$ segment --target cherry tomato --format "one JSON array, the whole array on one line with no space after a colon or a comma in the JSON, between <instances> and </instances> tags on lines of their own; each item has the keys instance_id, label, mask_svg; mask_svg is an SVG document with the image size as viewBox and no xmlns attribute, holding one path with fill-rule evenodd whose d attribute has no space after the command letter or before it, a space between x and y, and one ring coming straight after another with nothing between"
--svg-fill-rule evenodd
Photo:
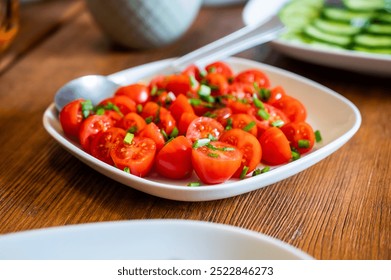
<instances>
[{"instance_id":1,"label":"cherry tomato","mask_svg":"<svg viewBox=\"0 0 391 280\"><path fill-rule=\"evenodd\" d=\"M273 106L279 109L288 117L291 122L296 122L305 121L307 116L307 114L305 106L297 99L293 97L287 95L283 97L272 103Z\"/></svg>"},{"instance_id":2,"label":"cherry tomato","mask_svg":"<svg viewBox=\"0 0 391 280\"><path fill-rule=\"evenodd\" d=\"M104 115L108 116L112 121L113 122L113 126L118 126L121 121L123 117L122 113L116 112L118 111L110 110L105 110L104 113Z\"/></svg>"},{"instance_id":3,"label":"cherry tomato","mask_svg":"<svg viewBox=\"0 0 391 280\"><path fill-rule=\"evenodd\" d=\"M167 77L166 87L165 87L168 92L173 92L176 96L180 94L184 94L185 95L189 92L195 91L198 87L199 85L197 81L193 80L188 76L183 74L178 74L176 75L172 75Z\"/></svg>"},{"instance_id":4,"label":"cherry tomato","mask_svg":"<svg viewBox=\"0 0 391 280\"><path fill-rule=\"evenodd\" d=\"M168 178L177 179L185 178L190 176L193 170L191 159L192 151L192 144L190 140L183 136L179 136L168 142L156 155L156 163L155 167L157 172L161 175Z\"/></svg>"},{"instance_id":5,"label":"cherry tomato","mask_svg":"<svg viewBox=\"0 0 391 280\"><path fill-rule=\"evenodd\" d=\"M65 106L64 106L59 115L59 120L63 130L65 134L69 137L73 137L77 138L79 134L80 127L83 120L82 107L82 102L86 102L85 101L84 99L78 99L69 103Z\"/></svg>"},{"instance_id":6,"label":"cherry tomato","mask_svg":"<svg viewBox=\"0 0 391 280\"><path fill-rule=\"evenodd\" d=\"M261 145L262 151L262 162L271 165L277 165L286 163L290 161L292 157L292 155L288 139L280 129L276 127L271 127L264 132L259 139Z\"/></svg>"},{"instance_id":7,"label":"cherry tomato","mask_svg":"<svg viewBox=\"0 0 391 280\"><path fill-rule=\"evenodd\" d=\"M247 114L253 112L251 111L255 111L250 103L244 103L235 99L230 99L226 101L227 106L231 109L233 114L239 113L243 113Z\"/></svg>"},{"instance_id":8,"label":"cherry tomato","mask_svg":"<svg viewBox=\"0 0 391 280\"><path fill-rule=\"evenodd\" d=\"M264 102L263 107L264 105L264 110L266 113L266 115L260 113L259 109L257 110L255 115L257 119L256 124L257 122L258 137L266 130L271 127L276 126L280 127L281 126L289 122L291 122L290 121L284 113L280 110Z\"/></svg>"},{"instance_id":9,"label":"cherry tomato","mask_svg":"<svg viewBox=\"0 0 391 280\"><path fill-rule=\"evenodd\" d=\"M223 75L227 79L229 79L233 77L233 71L229 65L224 62L220 61L216 61L218 62L214 62L206 66L205 69L208 73L218 73Z\"/></svg>"},{"instance_id":10,"label":"cherry tomato","mask_svg":"<svg viewBox=\"0 0 391 280\"><path fill-rule=\"evenodd\" d=\"M79 133L79 141L83 149L88 152L90 148L90 144L93 137L100 132L105 131L109 128L113 126L113 122L112 121L108 116L104 115L91 115L88 117L82 122Z\"/></svg>"},{"instance_id":11,"label":"cherry tomato","mask_svg":"<svg viewBox=\"0 0 391 280\"><path fill-rule=\"evenodd\" d=\"M172 132L176 125L176 121L168 110L154 102L147 102L144 106L141 115L144 119L151 119L160 129L164 129L164 130L168 135Z\"/></svg>"},{"instance_id":12,"label":"cherry tomato","mask_svg":"<svg viewBox=\"0 0 391 280\"><path fill-rule=\"evenodd\" d=\"M114 96L106 99L102 101L97 105L105 108L115 105L123 115L125 115L130 112L136 112L136 103L132 99L127 96L121 95L123 96Z\"/></svg>"},{"instance_id":13,"label":"cherry tomato","mask_svg":"<svg viewBox=\"0 0 391 280\"><path fill-rule=\"evenodd\" d=\"M126 131L121 128L116 127L112 127L104 131L100 132L95 136L91 142L90 151L91 155L108 164L113 165L114 163L110 156L110 151L121 142L123 141L126 134Z\"/></svg>"},{"instance_id":14,"label":"cherry tomato","mask_svg":"<svg viewBox=\"0 0 391 280\"><path fill-rule=\"evenodd\" d=\"M257 166L260 163L262 155L262 151L261 146L257 138L253 135L240 129L236 129L234 128L223 133L219 141L225 142L230 144L236 147L241 151L243 155L241 165L232 177L240 177L245 167L248 169L245 172L245 174L252 172Z\"/></svg>"},{"instance_id":15,"label":"cherry tomato","mask_svg":"<svg viewBox=\"0 0 391 280\"><path fill-rule=\"evenodd\" d=\"M223 107L223 108L216 109L212 111L212 115L214 115L214 118L225 127L227 124L227 120L231 117L232 113L232 111L231 109L227 107Z\"/></svg>"},{"instance_id":16,"label":"cherry tomato","mask_svg":"<svg viewBox=\"0 0 391 280\"><path fill-rule=\"evenodd\" d=\"M189 102L189 101L185 95L181 94L179 94L170 106L169 109L169 110L176 121L177 122L179 122L182 114L185 113L185 112L194 114L194 112L193 108Z\"/></svg>"},{"instance_id":17,"label":"cherry tomato","mask_svg":"<svg viewBox=\"0 0 391 280\"><path fill-rule=\"evenodd\" d=\"M284 133L290 143L290 146L294 148L301 154L305 153L309 151L313 148L315 141L315 137L314 132L312 128L308 123L304 122L291 122L281 127L282 132Z\"/></svg>"},{"instance_id":18,"label":"cherry tomato","mask_svg":"<svg viewBox=\"0 0 391 280\"><path fill-rule=\"evenodd\" d=\"M149 87L150 92L151 96L154 91L155 91L154 95L155 94L157 93L155 92L162 89L165 90L167 82L167 80L166 76L162 75L159 75L155 77L150 81L148 88Z\"/></svg>"},{"instance_id":19,"label":"cherry tomato","mask_svg":"<svg viewBox=\"0 0 391 280\"><path fill-rule=\"evenodd\" d=\"M218 139L224 130L224 127L216 120L212 118L206 117L198 117L191 122L186 133L186 137L192 141L193 142L198 139L205 138L209 138Z\"/></svg>"},{"instance_id":20,"label":"cherry tomato","mask_svg":"<svg viewBox=\"0 0 391 280\"><path fill-rule=\"evenodd\" d=\"M282 98L283 97L287 95L283 87L279 86L277 86L270 90L270 96L266 101L267 103L272 104L276 102Z\"/></svg>"},{"instance_id":21,"label":"cherry tomato","mask_svg":"<svg viewBox=\"0 0 391 280\"><path fill-rule=\"evenodd\" d=\"M235 76L234 81L237 82L244 83L248 83L252 85L256 84L259 88L269 88L270 86L270 82L266 74L261 71L257 69L249 69L241 72Z\"/></svg>"},{"instance_id":22,"label":"cherry tomato","mask_svg":"<svg viewBox=\"0 0 391 280\"><path fill-rule=\"evenodd\" d=\"M212 89L212 95L222 95L227 93L229 86L228 80L227 79L223 74L217 73L208 73L205 78L207 85L211 87Z\"/></svg>"},{"instance_id":23,"label":"cherry tomato","mask_svg":"<svg viewBox=\"0 0 391 280\"><path fill-rule=\"evenodd\" d=\"M126 130L130 130L128 131L135 134L141 131L147 125L145 120L138 114L134 112L131 112L124 116L120 124L121 127Z\"/></svg>"},{"instance_id":24,"label":"cherry tomato","mask_svg":"<svg viewBox=\"0 0 391 280\"><path fill-rule=\"evenodd\" d=\"M199 117L193 113L190 113L186 112L182 114L178 124L178 130L180 135L186 135L186 133L191 122L197 118Z\"/></svg>"},{"instance_id":25,"label":"cherry tomato","mask_svg":"<svg viewBox=\"0 0 391 280\"><path fill-rule=\"evenodd\" d=\"M201 81L201 79L202 79L200 70L197 66L193 64L193 65L188 66L185 70L182 71L182 74L189 76L193 76L197 81Z\"/></svg>"},{"instance_id":26,"label":"cherry tomato","mask_svg":"<svg viewBox=\"0 0 391 280\"><path fill-rule=\"evenodd\" d=\"M241 165L242 157L242 152L237 148L227 143L216 141L212 141L209 145L205 145L197 148L192 148L192 162L194 170L201 181L207 184L215 184L222 183L231 178Z\"/></svg>"},{"instance_id":27,"label":"cherry tomato","mask_svg":"<svg viewBox=\"0 0 391 280\"><path fill-rule=\"evenodd\" d=\"M247 114L242 113L240 114L233 114L231 117L232 124L232 128L235 128L244 129L248 132L255 136L257 136L257 132L256 119L253 117Z\"/></svg>"},{"instance_id":28,"label":"cherry tomato","mask_svg":"<svg viewBox=\"0 0 391 280\"><path fill-rule=\"evenodd\" d=\"M127 170L132 174L140 177L144 177L148 174L152 167L155 156L156 150L156 144L152 139L138 136L136 136L132 139L131 143L121 142L111 150L110 155L116 167L122 170Z\"/></svg>"},{"instance_id":29,"label":"cherry tomato","mask_svg":"<svg viewBox=\"0 0 391 280\"><path fill-rule=\"evenodd\" d=\"M141 84L135 83L137 84L126 85L128 86L123 86L117 89L116 93L115 91L115 96L120 96L122 95L127 96L133 100L137 104L143 104L150 100L150 95L148 86Z\"/></svg>"},{"instance_id":30,"label":"cherry tomato","mask_svg":"<svg viewBox=\"0 0 391 280\"><path fill-rule=\"evenodd\" d=\"M253 85L249 83L233 82L235 83L230 84L227 91L228 94L233 96L240 100L244 100L250 102L252 101L253 95L255 91L254 85Z\"/></svg>"},{"instance_id":31,"label":"cherry tomato","mask_svg":"<svg viewBox=\"0 0 391 280\"><path fill-rule=\"evenodd\" d=\"M146 137L151 139L155 142L156 146L156 149L159 150L164 146L165 142L165 141L164 137L160 131L160 130L156 124L152 122L153 123L150 123L143 128L138 135L139 136Z\"/></svg>"}]
</instances>

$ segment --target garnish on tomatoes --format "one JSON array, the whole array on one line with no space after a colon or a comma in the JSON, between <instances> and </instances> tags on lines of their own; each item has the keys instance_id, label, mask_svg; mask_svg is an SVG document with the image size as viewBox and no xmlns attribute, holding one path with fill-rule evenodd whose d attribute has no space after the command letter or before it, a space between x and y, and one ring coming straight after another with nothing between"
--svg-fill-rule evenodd
<instances>
[{"instance_id":1,"label":"garnish on tomatoes","mask_svg":"<svg viewBox=\"0 0 391 280\"><path fill-rule=\"evenodd\" d=\"M312 128L308 123L304 122L291 122L281 127L282 132L284 133L287 138L289 142L291 147L295 149L301 154L307 153L309 151L313 148L315 141L315 134Z\"/></svg>"}]
</instances>

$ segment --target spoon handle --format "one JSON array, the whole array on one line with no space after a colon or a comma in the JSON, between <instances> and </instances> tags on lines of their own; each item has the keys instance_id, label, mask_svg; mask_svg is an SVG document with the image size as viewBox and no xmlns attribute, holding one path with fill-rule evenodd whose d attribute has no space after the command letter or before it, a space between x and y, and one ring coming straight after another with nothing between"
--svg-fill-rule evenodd
<instances>
[{"instance_id":1,"label":"spoon handle","mask_svg":"<svg viewBox=\"0 0 391 280\"><path fill-rule=\"evenodd\" d=\"M275 39L283 30L284 26L277 15L275 15L262 24L257 26L246 26L222 38L183 56L175 60L171 63L171 67L176 71L180 71L191 64L195 64L199 66L203 66L214 61L219 60L253 47Z\"/></svg>"}]
</instances>

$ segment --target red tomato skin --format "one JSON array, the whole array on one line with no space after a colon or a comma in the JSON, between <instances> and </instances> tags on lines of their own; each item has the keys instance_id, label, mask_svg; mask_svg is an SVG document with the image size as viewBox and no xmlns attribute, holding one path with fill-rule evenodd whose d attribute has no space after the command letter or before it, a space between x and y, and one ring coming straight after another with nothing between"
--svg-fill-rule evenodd
<instances>
[{"instance_id":1,"label":"red tomato skin","mask_svg":"<svg viewBox=\"0 0 391 280\"><path fill-rule=\"evenodd\" d=\"M291 122L298 122L305 121L307 116L307 112L305 106L297 99L288 95L287 95L272 103L273 106L280 110L288 117Z\"/></svg>"},{"instance_id":2,"label":"red tomato skin","mask_svg":"<svg viewBox=\"0 0 391 280\"><path fill-rule=\"evenodd\" d=\"M158 127L155 123L149 123L139 132L138 136L149 138L153 140L155 142L157 151L158 151L164 146L165 142L164 138Z\"/></svg>"},{"instance_id":3,"label":"red tomato skin","mask_svg":"<svg viewBox=\"0 0 391 280\"><path fill-rule=\"evenodd\" d=\"M217 73L208 73L205 78L206 81L208 85L212 87L212 95L218 96L226 94L228 90L229 86L228 80L227 79L223 74Z\"/></svg>"},{"instance_id":4,"label":"red tomato skin","mask_svg":"<svg viewBox=\"0 0 391 280\"><path fill-rule=\"evenodd\" d=\"M178 136L166 144L158 153L156 157L155 164L155 170L161 175L168 178L175 179L180 179L188 177L191 175L193 170L191 158L192 152L192 144L190 140L183 136Z\"/></svg>"},{"instance_id":5,"label":"red tomato skin","mask_svg":"<svg viewBox=\"0 0 391 280\"><path fill-rule=\"evenodd\" d=\"M145 119L151 117L152 117L154 123L156 123L159 128L164 130L168 135L172 132L176 125L176 122L174 118L169 111L165 108L154 102L147 102L144 107L142 111L141 116Z\"/></svg>"},{"instance_id":6,"label":"red tomato skin","mask_svg":"<svg viewBox=\"0 0 391 280\"><path fill-rule=\"evenodd\" d=\"M262 149L262 162L269 165L278 165L286 163L290 161L292 157L290 146L288 140L284 134L279 128L275 127L271 127L264 132L259 139L260 144Z\"/></svg>"},{"instance_id":7,"label":"red tomato skin","mask_svg":"<svg viewBox=\"0 0 391 280\"><path fill-rule=\"evenodd\" d=\"M262 119L259 115L255 115L257 122L256 120L258 134L257 135L259 138L263 133L263 132L271 127L272 127L273 122L278 121L282 121L284 125L285 124L291 122L288 118L282 111L267 103L264 103L264 107L266 111L269 115L269 118L266 120ZM255 113L257 111L254 111L254 115Z\"/></svg>"},{"instance_id":8,"label":"red tomato skin","mask_svg":"<svg viewBox=\"0 0 391 280\"><path fill-rule=\"evenodd\" d=\"M294 148L301 154L307 153L308 152L313 148L315 141L315 137L314 132L312 128L308 123L304 122L291 122L281 127L282 132L284 133L290 143L290 146ZM299 140L308 140L309 145L308 148L299 147Z\"/></svg>"},{"instance_id":9,"label":"red tomato skin","mask_svg":"<svg viewBox=\"0 0 391 280\"><path fill-rule=\"evenodd\" d=\"M234 79L235 82L244 83L248 83L252 85L255 83L257 84L259 88L268 88L270 87L270 83L269 79L266 74L261 71L257 69L247 69L237 74Z\"/></svg>"},{"instance_id":10,"label":"red tomato skin","mask_svg":"<svg viewBox=\"0 0 391 280\"><path fill-rule=\"evenodd\" d=\"M242 158L242 154L240 150L229 144L217 141L213 141L213 146L218 147L229 147L235 149L232 151L221 152L221 153L211 150L206 146L201 147L192 149L192 161L193 167L197 175L203 183L208 184L217 184L222 183L230 179L240 166ZM217 158L209 156L210 153L218 153L219 157Z\"/></svg>"},{"instance_id":11,"label":"red tomato skin","mask_svg":"<svg viewBox=\"0 0 391 280\"><path fill-rule=\"evenodd\" d=\"M152 139L143 137L135 136L131 144L121 142L110 151L110 155L116 167L123 170L128 167L131 174L141 177L145 177L149 173L153 166L156 150L156 144Z\"/></svg>"},{"instance_id":12,"label":"red tomato skin","mask_svg":"<svg viewBox=\"0 0 391 280\"><path fill-rule=\"evenodd\" d=\"M200 70L197 66L193 64L194 65L190 65L182 71L182 75L183 74L187 76L194 76L197 81L201 81L201 79L202 79Z\"/></svg>"},{"instance_id":13,"label":"red tomato skin","mask_svg":"<svg viewBox=\"0 0 391 280\"><path fill-rule=\"evenodd\" d=\"M127 96L123 95L121 96L114 96L106 99L102 101L97 105L102 106L104 106L109 104L110 103L111 103L117 106L122 114L125 115L129 113L130 112L136 112L136 103L130 98Z\"/></svg>"},{"instance_id":14,"label":"red tomato skin","mask_svg":"<svg viewBox=\"0 0 391 280\"><path fill-rule=\"evenodd\" d=\"M186 96L182 94L179 94L170 106L169 109L170 112L176 121L177 122L179 122L182 114L185 113L185 112L194 114L194 112L193 108L189 102Z\"/></svg>"},{"instance_id":15,"label":"red tomato skin","mask_svg":"<svg viewBox=\"0 0 391 280\"><path fill-rule=\"evenodd\" d=\"M110 151L121 142L123 141L126 134L126 131L121 128L115 127L109 127L106 131L100 132L92 139L90 147L90 151L91 155L102 161L111 165L115 164L114 163L110 156Z\"/></svg>"},{"instance_id":16,"label":"red tomato skin","mask_svg":"<svg viewBox=\"0 0 391 280\"><path fill-rule=\"evenodd\" d=\"M248 125L253 122L255 123L254 126L247 132L255 136L257 136L258 130L257 132L256 120L255 118L247 114L242 113L240 114L233 114L231 117L232 123L232 127L235 128L242 129L246 127Z\"/></svg>"},{"instance_id":17,"label":"red tomato skin","mask_svg":"<svg viewBox=\"0 0 391 280\"><path fill-rule=\"evenodd\" d=\"M64 106L59 115L59 120L61 125L64 132L68 137L77 138L79 134L80 129L83 119L82 111L82 107L81 103L85 101L84 99L78 99L69 103L65 106Z\"/></svg>"},{"instance_id":18,"label":"red tomato skin","mask_svg":"<svg viewBox=\"0 0 391 280\"><path fill-rule=\"evenodd\" d=\"M178 124L178 130L180 135L186 135L186 133L191 122L197 118L199 117L193 113L190 113L186 112L182 114Z\"/></svg>"},{"instance_id":19,"label":"red tomato skin","mask_svg":"<svg viewBox=\"0 0 391 280\"><path fill-rule=\"evenodd\" d=\"M221 74L227 79L229 79L233 77L234 75L232 68L226 63L222 61L218 61L211 63L206 66L205 69L208 73L217 73Z\"/></svg>"},{"instance_id":20,"label":"red tomato skin","mask_svg":"<svg viewBox=\"0 0 391 280\"><path fill-rule=\"evenodd\" d=\"M145 128L146 124L147 125L145 121L141 116L134 112L131 112L126 115L123 118L120 123L120 127L121 127L126 130L132 129L135 130L133 133L136 134Z\"/></svg>"},{"instance_id":21,"label":"red tomato skin","mask_svg":"<svg viewBox=\"0 0 391 280\"><path fill-rule=\"evenodd\" d=\"M281 86L277 86L270 90L270 97L266 102L270 104L272 104L276 102L282 98L283 97L287 95L283 87Z\"/></svg>"},{"instance_id":22,"label":"red tomato skin","mask_svg":"<svg viewBox=\"0 0 391 280\"><path fill-rule=\"evenodd\" d=\"M176 75L172 75L167 77L166 87L165 87L168 92L173 92L176 96L180 94L184 94L185 96L188 92L192 92L195 91L198 87L198 81L197 83L193 85L189 76L182 74L178 74Z\"/></svg>"},{"instance_id":23,"label":"red tomato skin","mask_svg":"<svg viewBox=\"0 0 391 280\"><path fill-rule=\"evenodd\" d=\"M105 115L91 115L88 117L82 122L79 133L79 142L84 150L88 152L89 152L91 142L94 136L98 134L100 132L105 131L109 128L113 126L113 124L112 119Z\"/></svg>"},{"instance_id":24,"label":"red tomato skin","mask_svg":"<svg viewBox=\"0 0 391 280\"><path fill-rule=\"evenodd\" d=\"M260 144L257 138L253 135L240 129L235 129L235 128L224 132L220 138L220 141L230 144L238 148L243 154L242 161L240 166L233 176L233 177L240 178L242 171L245 166L249 168L246 174L247 174L253 171L257 167L261 160L262 156L262 149Z\"/></svg>"},{"instance_id":25,"label":"red tomato skin","mask_svg":"<svg viewBox=\"0 0 391 280\"><path fill-rule=\"evenodd\" d=\"M212 118L206 117L199 117L195 119L190 123L185 136L193 142L198 139L205 138L207 138L211 136L216 139L219 139L220 136L224 130L224 127L216 120Z\"/></svg>"},{"instance_id":26,"label":"red tomato skin","mask_svg":"<svg viewBox=\"0 0 391 280\"><path fill-rule=\"evenodd\" d=\"M230 108L226 107L221 107L223 108L216 109L211 113L215 115L215 119L225 127L227 125L227 121L232 115L232 111Z\"/></svg>"},{"instance_id":27,"label":"red tomato skin","mask_svg":"<svg viewBox=\"0 0 391 280\"><path fill-rule=\"evenodd\" d=\"M135 83L137 84L132 84L118 88L114 95L116 96L120 96L122 95L127 96L137 103L138 104L145 104L148 100L149 102L150 98L149 87L143 84L141 84Z\"/></svg>"}]
</instances>

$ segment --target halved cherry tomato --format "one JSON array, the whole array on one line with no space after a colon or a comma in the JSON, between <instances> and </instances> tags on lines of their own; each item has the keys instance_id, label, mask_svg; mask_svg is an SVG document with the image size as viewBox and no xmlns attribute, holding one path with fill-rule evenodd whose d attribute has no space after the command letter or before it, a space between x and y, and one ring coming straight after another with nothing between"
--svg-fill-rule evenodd
<instances>
[{"instance_id":1,"label":"halved cherry tomato","mask_svg":"<svg viewBox=\"0 0 391 280\"><path fill-rule=\"evenodd\" d=\"M280 127L281 126L291 121L285 116L285 115L282 111L266 103L263 103L264 109L266 113L266 115L260 113L259 109L257 110L255 115L257 119L256 123L258 132L258 137L263 134L264 131L271 127L276 126Z\"/></svg>"},{"instance_id":2,"label":"halved cherry tomato","mask_svg":"<svg viewBox=\"0 0 391 280\"><path fill-rule=\"evenodd\" d=\"M288 95L285 96L272 103L273 106L281 110L288 117L291 122L296 122L305 121L307 116L307 114L305 106L297 99Z\"/></svg>"},{"instance_id":3,"label":"halved cherry tomato","mask_svg":"<svg viewBox=\"0 0 391 280\"><path fill-rule=\"evenodd\" d=\"M246 103L239 101L235 99L228 99L226 102L227 106L231 109L233 114L240 113L250 113L255 110L253 108L253 107L250 103Z\"/></svg>"},{"instance_id":4,"label":"halved cherry tomato","mask_svg":"<svg viewBox=\"0 0 391 280\"><path fill-rule=\"evenodd\" d=\"M304 122L291 122L281 127L282 132L284 133L290 143L291 147L295 148L300 154L306 153L312 149L314 145L315 141L315 137L314 132L312 128L308 123Z\"/></svg>"},{"instance_id":5,"label":"halved cherry tomato","mask_svg":"<svg viewBox=\"0 0 391 280\"><path fill-rule=\"evenodd\" d=\"M104 115L91 115L88 117L82 122L79 133L79 141L82 147L85 151L89 152L90 148L90 144L93 137L100 132L105 131L109 128L113 126L113 122L112 121L108 116Z\"/></svg>"},{"instance_id":6,"label":"halved cherry tomato","mask_svg":"<svg viewBox=\"0 0 391 280\"><path fill-rule=\"evenodd\" d=\"M237 82L244 83L248 83L252 85L255 83L259 88L269 88L270 86L270 82L266 74L263 72L257 69L249 69L241 72L235 76L234 81Z\"/></svg>"},{"instance_id":7,"label":"halved cherry tomato","mask_svg":"<svg viewBox=\"0 0 391 280\"><path fill-rule=\"evenodd\" d=\"M270 96L266 101L267 103L272 104L276 102L283 97L287 95L283 87L281 86L276 86L270 90Z\"/></svg>"},{"instance_id":8,"label":"halved cherry tomato","mask_svg":"<svg viewBox=\"0 0 391 280\"><path fill-rule=\"evenodd\" d=\"M135 134L141 131L147 125L145 120L138 114L134 112L131 112L124 116L120 124L121 127L126 130L130 130L128 131Z\"/></svg>"},{"instance_id":9,"label":"halved cherry tomato","mask_svg":"<svg viewBox=\"0 0 391 280\"><path fill-rule=\"evenodd\" d=\"M90 151L91 155L109 164L113 165L114 163L110 156L110 151L115 147L121 142L123 141L126 134L126 131L121 128L116 127L112 127L104 131L100 132L95 136L91 142Z\"/></svg>"},{"instance_id":10,"label":"halved cherry tomato","mask_svg":"<svg viewBox=\"0 0 391 280\"><path fill-rule=\"evenodd\" d=\"M164 137L160 131L160 130L156 124L152 122L152 123L147 124L140 132L138 135L139 136L146 137L151 139L155 142L156 146L156 149L159 150L164 146L165 142L165 141Z\"/></svg>"},{"instance_id":11,"label":"halved cherry tomato","mask_svg":"<svg viewBox=\"0 0 391 280\"><path fill-rule=\"evenodd\" d=\"M229 79L233 77L233 71L229 65L221 61L219 61L211 63L205 67L205 70L209 73L219 73L226 77L226 79Z\"/></svg>"},{"instance_id":12,"label":"halved cherry tomato","mask_svg":"<svg viewBox=\"0 0 391 280\"><path fill-rule=\"evenodd\" d=\"M154 102L147 102L144 106L141 115L144 119L146 119L150 118L152 122L154 122L159 128L164 129L164 130L168 135L172 132L176 125L176 121L168 110Z\"/></svg>"},{"instance_id":13,"label":"halved cherry tomato","mask_svg":"<svg viewBox=\"0 0 391 280\"><path fill-rule=\"evenodd\" d=\"M259 139L261 145L262 151L262 162L272 165L277 165L286 163L290 161L292 157L292 155L288 139L280 129L276 127L271 127L264 132Z\"/></svg>"},{"instance_id":14,"label":"halved cherry tomato","mask_svg":"<svg viewBox=\"0 0 391 280\"><path fill-rule=\"evenodd\" d=\"M159 174L165 177L175 179L179 179L184 178L190 176L193 170L191 159L192 151L192 144L190 140L183 136L178 136L170 141L160 150L156 156L155 164L156 170Z\"/></svg>"},{"instance_id":15,"label":"halved cherry tomato","mask_svg":"<svg viewBox=\"0 0 391 280\"><path fill-rule=\"evenodd\" d=\"M248 132L255 136L257 136L257 130L256 119L253 117L247 114L242 113L240 114L234 114L230 117L232 122L232 128L245 129L247 133Z\"/></svg>"},{"instance_id":16,"label":"halved cherry tomato","mask_svg":"<svg viewBox=\"0 0 391 280\"><path fill-rule=\"evenodd\" d=\"M223 108L216 109L212 111L212 115L214 115L213 119L214 118L219 122L225 127L227 124L227 120L231 117L232 113L232 111L230 108L226 107L221 107Z\"/></svg>"},{"instance_id":17,"label":"halved cherry tomato","mask_svg":"<svg viewBox=\"0 0 391 280\"><path fill-rule=\"evenodd\" d=\"M228 94L233 96L240 100L244 100L248 102L249 104L252 100L254 92L255 94L255 89L253 84L247 83L237 82L233 82L235 83L230 84L227 91Z\"/></svg>"},{"instance_id":18,"label":"halved cherry tomato","mask_svg":"<svg viewBox=\"0 0 391 280\"><path fill-rule=\"evenodd\" d=\"M60 111L59 118L60 123L65 134L69 137L78 137L81 124L83 120L82 107L82 102L86 102L85 101L84 99L78 99L69 103Z\"/></svg>"},{"instance_id":19,"label":"halved cherry tomato","mask_svg":"<svg viewBox=\"0 0 391 280\"><path fill-rule=\"evenodd\" d=\"M212 89L212 95L221 95L226 94L228 89L229 85L227 78L222 74L218 73L208 73L205 78L205 80L208 86L210 86Z\"/></svg>"},{"instance_id":20,"label":"halved cherry tomato","mask_svg":"<svg viewBox=\"0 0 391 280\"><path fill-rule=\"evenodd\" d=\"M143 84L135 83L137 84L132 84L120 87L115 93L115 96L120 96L122 95L127 96L137 103L138 104L143 104L150 100L150 95L148 86L147 86Z\"/></svg>"},{"instance_id":21,"label":"halved cherry tomato","mask_svg":"<svg viewBox=\"0 0 391 280\"><path fill-rule=\"evenodd\" d=\"M193 113L190 113L186 112L182 114L177 127L180 135L186 135L186 133L191 122L197 118L199 117Z\"/></svg>"},{"instance_id":22,"label":"halved cherry tomato","mask_svg":"<svg viewBox=\"0 0 391 280\"><path fill-rule=\"evenodd\" d=\"M200 70L195 64L189 66L182 71L182 74L189 76L193 76L197 81L201 81L201 74Z\"/></svg>"},{"instance_id":23,"label":"halved cherry tomato","mask_svg":"<svg viewBox=\"0 0 391 280\"><path fill-rule=\"evenodd\" d=\"M199 85L197 81L192 80L189 76L182 74L178 74L176 75L171 75L167 77L166 87L165 87L168 92L173 92L176 96L180 94L184 94L185 95L189 92L195 91L198 87Z\"/></svg>"},{"instance_id":24,"label":"halved cherry tomato","mask_svg":"<svg viewBox=\"0 0 391 280\"><path fill-rule=\"evenodd\" d=\"M123 117L122 113L112 110L104 110L104 115L108 116L113 122L113 126L118 126L121 121Z\"/></svg>"},{"instance_id":25,"label":"halved cherry tomato","mask_svg":"<svg viewBox=\"0 0 391 280\"><path fill-rule=\"evenodd\" d=\"M206 117L198 117L191 122L186 133L186 137L192 141L193 142L198 139L205 138L212 138L218 140L224 130L224 127L216 120L212 118Z\"/></svg>"},{"instance_id":26,"label":"halved cherry tomato","mask_svg":"<svg viewBox=\"0 0 391 280\"><path fill-rule=\"evenodd\" d=\"M215 184L222 183L231 178L240 166L242 158L242 152L237 148L227 143L216 141L212 141L209 145L205 145L197 148L192 148L192 162L194 170L201 181L207 184Z\"/></svg>"},{"instance_id":27,"label":"halved cherry tomato","mask_svg":"<svg viewBox=\"0 0 391 280\"><path fill-rule=\"evenodd\" d=\"M240 167L238 169L232 177L241 177L243 170L245 170L245 174L252 172L257 166L260 162L262 157L262 151L261 146L257 138L253 135L240 129L236 129L234 128L223 133L219 141L225 142L230 144L236 147L241 151L243 155ZM243 169L246 167L247 170Z\"/></svg>"},{"instance_id":28,"label":"halved cherry tomato","mask_svg":"<svg viewBox=\"0 0 391 280\"><path fill-rule=\"evenodd\" d=\"M123 115L125 115L130 112L136 112L136 103L132 99L127 96L121 95L123 96L114 96L106 99L102 101L97 105L99 106L106 107L110 107L111 105L115 105L120 111Z\"/></svg>"},{"instance_id":29,"label":"halved cherry tomato","mask_svg":"<svg viewBox=\"0 0 391 280\"><path fill-rule=\"evenodd\" d=\"M148 86L150 91L150 93L151 95L153 91L154 92L156 93L156 91L161 90L166 88L167 81L166 76L162 75L157 75L159 76L154 77L150 82Z\"/></svg>"},{"instance_id":30,"label":"halved cherry tomato","mask_svg":"<svg viewBox=\"0 0 391 280\"><path fill-rule=\"evenodd\" d=\"M180 94L176 97L175 101L173 101L169 108L169 110L176 121L177 122L179 122L182 114L186 112L194 114L194 112L193 108L189 102L189 101L185 95L181 94Z\"/></svg>"},{"instance_id":31,"label":"halved cherry tomato","mask_svg":"<svg viewBox=\"0 0 391 280\"><path fill-rule=\"evenodd\" d=\"M111 150L110 155L116 167L122 170L127 170L132 174L140 177L144 177L148 174L152 167L156 151L156 144L152 139L138 136L136 136L132 139L131 143L121 142Z\"/></svg>"}]
</instances>

